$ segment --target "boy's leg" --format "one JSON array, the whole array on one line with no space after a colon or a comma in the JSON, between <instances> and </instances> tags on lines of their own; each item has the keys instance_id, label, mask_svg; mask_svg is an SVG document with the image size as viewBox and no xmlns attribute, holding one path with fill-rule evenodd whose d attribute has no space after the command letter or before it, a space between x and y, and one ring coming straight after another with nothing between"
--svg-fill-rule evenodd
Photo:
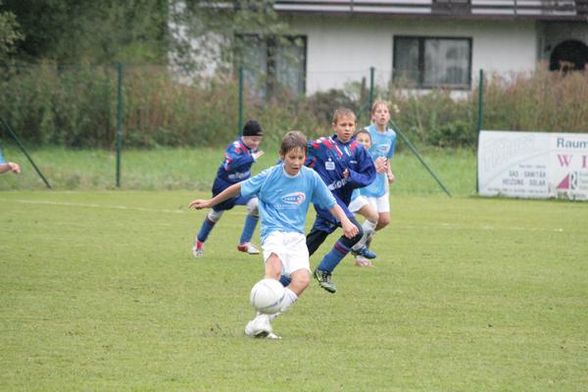
<instances>
[{"instance_id":1,"label":"boy's leg","mask_svg":"<svg viewBox=\"0 0 588 392\"><path fill-rule=\"evenodd\" d=\"M267 278L276 279L280 276L282 268L280 259L278 255L279 243L281 239L277 237L270 236L264 244L264 252L265 272L264 277ZM245 334L250 337L279 339L279 337L273 333L273 329L270 323L271 319L270 315L257 312L255 317L250 321L247 324L245 328Z\"/></svg>"},{"instance_id":2,"label":"boy's leg","mask_svg":"<svg viewBox=\"0 0 588 392\"><path fill-rule=\"evenodd\" d=\"M275 232L269 235L263 243L263 251L265 262L265 278L275 279L286 274L291 277L291 286L285 288L285 297L280 311L271 315L265 315L258 313L255 318L248 323L245 329L246 335L256 337L264 337L272 339L279 339L280 337L273 332L270 321L285 311L292 305L293 305L308 285L310 280L309 267L309 258L304 236L299 234Z\"/></svg>"},{"instance_id":3,"label":"boy's leg","mask_svg":"<svg viewBox=\"0 0 588 392\"><path fill-rule=\"evenodd\" d=\"M255 230L257 224L259 219L258 208L258 198L251 198L246 204L247 210L247 214L244 225L239 244L238 250L252 255L259 254L259 250L253 246L250 242Z\"/></svg>"},{"instance_id":4,"label":"boy's leg","mask_svg":"<svg viewBox=\"0 0 588 392\"><path fill-rule=\"evenodd\" d=\"M375 208L378 213L378 222L377 226L375 230L378 231L382 229L387 226L390 222L390 213L391 209L390 202L390 195L388 191L386 194L380 197L370 201Z\"/></svg>"},{"instance_id":5,"label":"boy's leg","mask_svg":"<svg viewBox=\"0 0 588 392\"><path fill-rule=\"evenodd\" d=\"M348 217L351 221L359 230L358 234L350 239L344 236L341 236L330 251L325 255L314 273L315 278L318 280L322 288L332 293L336 293L336 286L331 280L332 273L336 267L349 252L353 245L354 245L360 240L363 235L363 229L355 217Z\"/></svg>"},{"instance_id":6,"label":"boy's leg","mask_svg":"<svg viewBox=\"0 0 588 392\"><path fill-rule=\"evenodd\" d=\"M220 219L224 211L216 211L212 209L208 213L204 221L201 226L199 231L195 237L193 248L193 255L196 257L202 256L204 244L215 225Z\"/></svg>"},{"instance_id":7,"label":"boy's leg","mask_svg":"<svg viewBox=\"0 0 588 392\"><path fill-rule=\"evenodd\" d=\"M362 238L352 247L352 251L358 254L362 254L361 253L362 248L365 248L368 240L373 234L377 225L377 223L369 221L370 220L365 220L363 224L362 223L363 234ZM375 257L370 258L376 258Z\"/></svg>"},{"instance_id":8,"label":"boy's leg","mask_svg":"<svg viewBox=\"0 0 588 392\"><path fill-rule=\"evenodd\" d=\"M316 251L325 240L329 234L333 232L337 227L317 215L316 219L310 232L306 237L306 245L308 249L309 255L313 255Z\"/></svg>"},{"instance_id":9,"label":"boy's leg","mask_svg":"<svg viewBox=\"0 0 588 392\"><path fill-rule=\"evenodd\" d=\"M366 238L375 228L378 218L378 214L374 207L370 202L369 197L361 195L351 201L349 205L349 211L355 214L359 214L365 218L364 222L362 225L364 232L362 239L352 247L351 253L355 256L356 261L356 265L363 266L370 266L371 264L368 259L376 258L376 254L370 251L365 245Z\"/></svg>"},{"instance_id":10,"label":"boy's leg","mask_svg":"<svg viewBox=\"0 0 588 392\"><path fill-rule=\"evenodd\" d=\"M273 273L272 277L280 274L282 277L287 275L291 278L289 285L285 288L286 294L281 310L277 313L270 316L270 321L285 311L293 304L309 285L310 281L310 270L309 255L304 236L296 233L283 233L284 243L284 247L280 255L281 265L282 269L278 272L274 267L269 272L266 264L266 277L268 272ZM264 243L264 253L266 250L266 243Z\"/></svg>"},{"instance_id":11,"label":"boy's leg","mask_svg":"<svg viewBox=\"0 0 588 392\"><path fill-rule=\"evenodd\" d=\"M376 231L378 231L384 228L389 225L390 221L390 213L388 212L381 212L379 213L378 224L376 228Z\"/></svg>"}]
</instances>

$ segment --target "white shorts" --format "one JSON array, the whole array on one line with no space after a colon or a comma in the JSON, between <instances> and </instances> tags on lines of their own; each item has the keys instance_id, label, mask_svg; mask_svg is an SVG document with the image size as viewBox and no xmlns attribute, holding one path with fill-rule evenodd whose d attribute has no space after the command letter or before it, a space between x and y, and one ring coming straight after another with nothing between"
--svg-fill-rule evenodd
<instances>
[{"instance_id":1,"label":"white shorts","mask_svg":"<svg viewBox=\"0 0 588 392\"><path fill-rule=\"evenodd\" d=\"M367 198L369 202L375 209L378 213L386 213L390 212L390 195L387 191L387 193L380 197L367 197Z\"/></svg>"},{"instance_id":2,"label":"white shorts","mask_svg":"<svg viewBox=\"0 0 588 392\"><path fill-rule=\"evenodd\" d=\"M352 200L349 206L349 210L353 213L356 213L362 208L366 205L371 205L377 213L383 213L390 212L390 206L389 193L387 193L380 197L372 197L360 195L356 199Z\"/></svg>"},{"instance_id":3,"label":"white shorts","mask_svg":"<svg viewBox=\"0 0 588 392\"><path fill-rule=\"evenodd\" d=\"M360 209L369 204L368 198L362 195L359 195L359 196L352 200L349 205L348 207L351 213L357 213Z\"/></svg>"},{"instance_id":4,"label":"white shorts","mask_svg":"<svg viewBox=\"0 0 588 392\"><path fill-rule=\"evenodd\" d=\"M277 232L270 233L262 244L264 262L274 253L280 258L282 266L282 274L288 276L293 272L302 269L310 271L309 256L308 249L306 245L306 238L304 234L292 232Z\"/></svg>"}]
</instances>

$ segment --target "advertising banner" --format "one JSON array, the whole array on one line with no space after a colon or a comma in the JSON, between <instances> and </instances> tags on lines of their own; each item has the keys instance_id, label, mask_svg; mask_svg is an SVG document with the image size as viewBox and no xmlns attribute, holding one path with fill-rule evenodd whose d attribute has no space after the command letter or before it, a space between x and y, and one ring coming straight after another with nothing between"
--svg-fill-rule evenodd
<instances>
[{"instance_id":1,"label":"advertising banner","mask_svg":"<svg viewBox=\"0 0 588 392\"><path fill-rule=\"evenodd\" d=\"M524 198L563 198L577 200L588 200L588 134L499 131L481 131L478 146L478 182L479 194L485 196L502 196Z\"/></svg>"}]
</instances>

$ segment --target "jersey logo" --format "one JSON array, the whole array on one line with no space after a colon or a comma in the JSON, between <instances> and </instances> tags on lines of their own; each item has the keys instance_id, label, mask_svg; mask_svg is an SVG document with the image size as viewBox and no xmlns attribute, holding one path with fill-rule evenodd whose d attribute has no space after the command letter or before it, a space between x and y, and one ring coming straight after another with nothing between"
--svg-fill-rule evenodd
<instances>
[{"instance_id":1,"label":"jersey logo","mask_svg":"<svg viewBox=\"0 0 588 392\"><path fill-rule=\"evenodd\" d=\"M306 197L304 193L300 192L295 192L283 196L281 201L285 204L295 205L299 205L303 203L304 202Z\"/></svg>"},{"instance_id":2,"label":"jersey logo","mask_svg":"<svg viewBox=\"0 0 588 392\"><path fill-rule=\"evenodd\" d=\"M388 153L390 149L390 145L386 144L381 144L377 146L377 150L384 154L386 154Z\"/></svg>"},{"instance_id":3,"label":"jersey logo","mask_svg":"<svg viewBox=\"0 0 588 392\"><path fill-rule=\"evenodd\" d=\"M332 171L335 170L335 164L329 157L329 161L326 161L325 164L325 169L328 170Z\"/></svg>"}]
</instances>

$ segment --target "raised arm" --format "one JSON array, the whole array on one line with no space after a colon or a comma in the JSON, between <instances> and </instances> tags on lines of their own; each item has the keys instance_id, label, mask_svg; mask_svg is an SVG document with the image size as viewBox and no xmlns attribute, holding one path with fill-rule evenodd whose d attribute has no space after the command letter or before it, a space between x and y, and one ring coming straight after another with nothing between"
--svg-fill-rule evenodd
<instances>
[{"instance_id":1,"label":"raised arm","mask_svg":"<svg viewBox=\"0 0 588 392\"><path fill-rule=\"evenodd\" d=\"M210 199L198 199L194 200L189 204L188 208L199 210L197 209L209 208L213 207L218 204L233 197L239 196L241 189L241 183L236 183L227 188L223 191L214 197Z\"/></svg>"},{"instance_id":2,"label":"raised arm","mask_svg":"<svg viewBox=\"0 0 588 392\"><path fill-rule=\"evenodd\" d=\"M19 174L21 170L19 165L17 163L11 162L6 162L4 163L0 163L0 173L4 173L10 171L16 174Z\"/></svg>"}]
</instances>

